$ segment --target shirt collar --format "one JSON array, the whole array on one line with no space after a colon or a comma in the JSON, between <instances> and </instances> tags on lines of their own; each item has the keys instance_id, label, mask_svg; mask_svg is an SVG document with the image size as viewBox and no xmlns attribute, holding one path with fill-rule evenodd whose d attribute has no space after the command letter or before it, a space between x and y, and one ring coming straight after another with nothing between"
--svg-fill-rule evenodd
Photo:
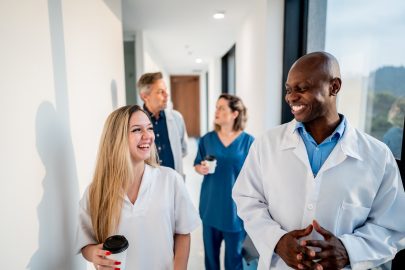
<instances>
[{"instance_id":1,"label":"shirt collar","mask_svg":"<svg viewBox=\"0 0 405 270\"><path fill-rule=\"evenodd\" d=\"M144 103L143 108L149 115L152 119L155 119L155 117L153 113L148 110L145 104ZM161 110L159 113L159 119L162 119L160 118L164 119L165 116L164 111L165 110Z\"/></svg>"},{"instance_id":2,"label":"shirt collar","mask_svg":"<svg viewBox=\"0 0 405 270\"><path fill-rule=\"evenodd\" d=\"M325 141L338 140L342 137L345 130L346 124L346 119L344 115L340 114L339 115L340 119L340 123L339 124L334 131ZM312 137L306 130L305 126L302 122L298 122L297 120L295 127L294 132L298 130L299 133L304 136L308 138L309 137L313 138Z\"/></svg>"}]
</instances>

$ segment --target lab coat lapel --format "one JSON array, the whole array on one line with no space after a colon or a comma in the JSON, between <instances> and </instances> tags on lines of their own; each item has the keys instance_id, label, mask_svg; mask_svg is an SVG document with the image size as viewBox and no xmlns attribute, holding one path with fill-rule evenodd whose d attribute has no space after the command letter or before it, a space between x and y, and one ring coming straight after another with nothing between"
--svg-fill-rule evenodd
<instances>
[{"instance_id":1,"label":"lab coat lapel","mask_svg":"<svg viewBox=\"0 0 405 270\"><path fill-rule=\"evenodd\" d=\"M295 119L293 120L286 125L288 125L283 136L281 143L281 150L285 151L286 150L291 149L293 152L302 163L310 170L311 170L311 168L309 162L308 156L305 145L301 137L298 132L299 131L295 129L297 123Z\"/></svg>"},{"instance_id":2,"label":"lab coat lapel","mask_svg":"<svg viewBox=\"0 0 405 270\"><path fill-rule=\"evenodd\" d=\"M175 122L175 120L173 116L169 110L167 109L166 108L165 113L166 121L168 133L169 140L171 144L176 141L175 140L176 135L174 134L175 130L174 128Z\"/></svg>"},{"instance_id":3,"label":"lab coat lapel","mask_svg":"<svg viewBox=\"0 0 405 270\"><path fill-rule=\"evenodd\" d=\"M344 161L345 159L349 157L357 159L362 160L362 159L359 153L359 147L357 143L357 134L354 128L351 127L347 121L346 124L346 128L342 138L339 141L323 165L318 173L319 174L338 165Z\"/></svg>"}]
</instances>

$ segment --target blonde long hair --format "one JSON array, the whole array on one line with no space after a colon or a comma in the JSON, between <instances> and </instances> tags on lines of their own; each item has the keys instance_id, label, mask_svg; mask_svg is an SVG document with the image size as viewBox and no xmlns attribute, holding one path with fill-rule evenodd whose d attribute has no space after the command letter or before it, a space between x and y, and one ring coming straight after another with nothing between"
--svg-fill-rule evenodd
<instances>
[{"instance_id":1,"label":"blonde long hair","mask_svg":"<svg viewBox=\"0 0 405 270\"><path fill-rule=\"evenodd\" d=\"M105 123L100 142L95 170L92 182L89 189L89 207L93 230L98 243L104 242L106 238L116 231L120 220L122 204L128 187L132 180L134 175L128 142L129 130L129 120L133 113L140 111L146 114L150 120L148 113L144 112L138 105L121 107L110 114ZM150 157L144 162L154 167L158 166L157 159L157 153L155 145L153 143Z\"/></svg>"}]
</instances>

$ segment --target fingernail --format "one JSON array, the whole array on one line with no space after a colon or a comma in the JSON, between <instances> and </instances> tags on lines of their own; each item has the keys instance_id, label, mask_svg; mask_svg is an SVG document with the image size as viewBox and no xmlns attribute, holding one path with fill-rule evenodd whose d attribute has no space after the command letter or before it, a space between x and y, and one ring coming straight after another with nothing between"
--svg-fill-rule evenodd
<instances>
[{"instance_id":1,"label":"fingernail","mask_svg":"<svg viewBox=\"0 0 405 270\"><path fill-rule=\"evenodd\" d=\"M302 260L302 254L297 254L296 258L297 256L297 260Z\"/></svg>"},{"instance_id":2,"label":"fingernail","mask_svg":"<svg viewBox=\"0 0 405 270\"><path fill-rule=\"evenodd\" d=\"M310 256L313 257L315 256L315 251L311 250L310 252Z\"/></svg>"},{"instance_id":3,"label":"fingernail","mask_svg":"<svg viewBox=\"0 0 405 270\"><path fill-rule=\"evenodd\" d=\"M322 265L317 265L317 270L323 270L323 269Z\"/></svg>"},{"instance_id":4,"label":"fingernail","mask_svg":"<svg viewBox=\"0 0 405 270\"><path fill-rule=\"evenodd\" d=\"M303 269L303 265L302 264L298 264L298 268L301 269Z\"/></svg>"},{"instance_id":5,"label":"fingernail","mask_svg":"<svg viewBox=\"0 0 405 270\"><path fill-rule=\"evenodd\" d=\"M107 251L105 253L106 256L111 255L111 252Z\"/></svg>"},{"instance_id":6,"label":"fingernail","mask_svg":"<svg viewBox=\"0 0 405 270\"><path fill-rule=\"evenodd\" d=\"M120 270L120 268L116 268L113 270Z\"/></svg>"},{"instance_id":7,"label":"fingernail","mask_svg":"<svg viewBox=\"0 0 405 270\"><path fill-rule=\"evenodd\" d=\"M116 262L113 264L118 265L120 265L122 263L118 261L114 261Z\"/></svg>"},{"instance_id":8,"label":"fingernail","mask_svg":"<svg viewBox=\"0 0 405 270\"><path fill-rule=\"evenodd\" d=\"M306 241L302 240L301 242L301 246L305 246L306 245Z\"/></svg>"}]
</instances>

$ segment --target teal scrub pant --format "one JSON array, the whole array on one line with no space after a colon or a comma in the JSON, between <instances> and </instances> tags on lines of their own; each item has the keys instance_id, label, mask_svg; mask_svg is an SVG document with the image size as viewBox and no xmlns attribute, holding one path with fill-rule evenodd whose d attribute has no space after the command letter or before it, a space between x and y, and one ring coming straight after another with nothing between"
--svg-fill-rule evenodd
<instances>
[{"instance_id":1,"label":"teal scrub pant","mask_svg":"<svg viewBox=\"0 0 405 270\"><path fill-rule=\"evenodd\" d=\"M203 237L205 257L205 266L206 270L220 270L220 251L221 243L224 239L225 245L225 270L243 270L243 262L241 252L242 248L242 244L246 235L245 231L243 230L239 232L227 232L221 231L213 227L209 226L203 224Z\"/></svg>"}]
</instances>

